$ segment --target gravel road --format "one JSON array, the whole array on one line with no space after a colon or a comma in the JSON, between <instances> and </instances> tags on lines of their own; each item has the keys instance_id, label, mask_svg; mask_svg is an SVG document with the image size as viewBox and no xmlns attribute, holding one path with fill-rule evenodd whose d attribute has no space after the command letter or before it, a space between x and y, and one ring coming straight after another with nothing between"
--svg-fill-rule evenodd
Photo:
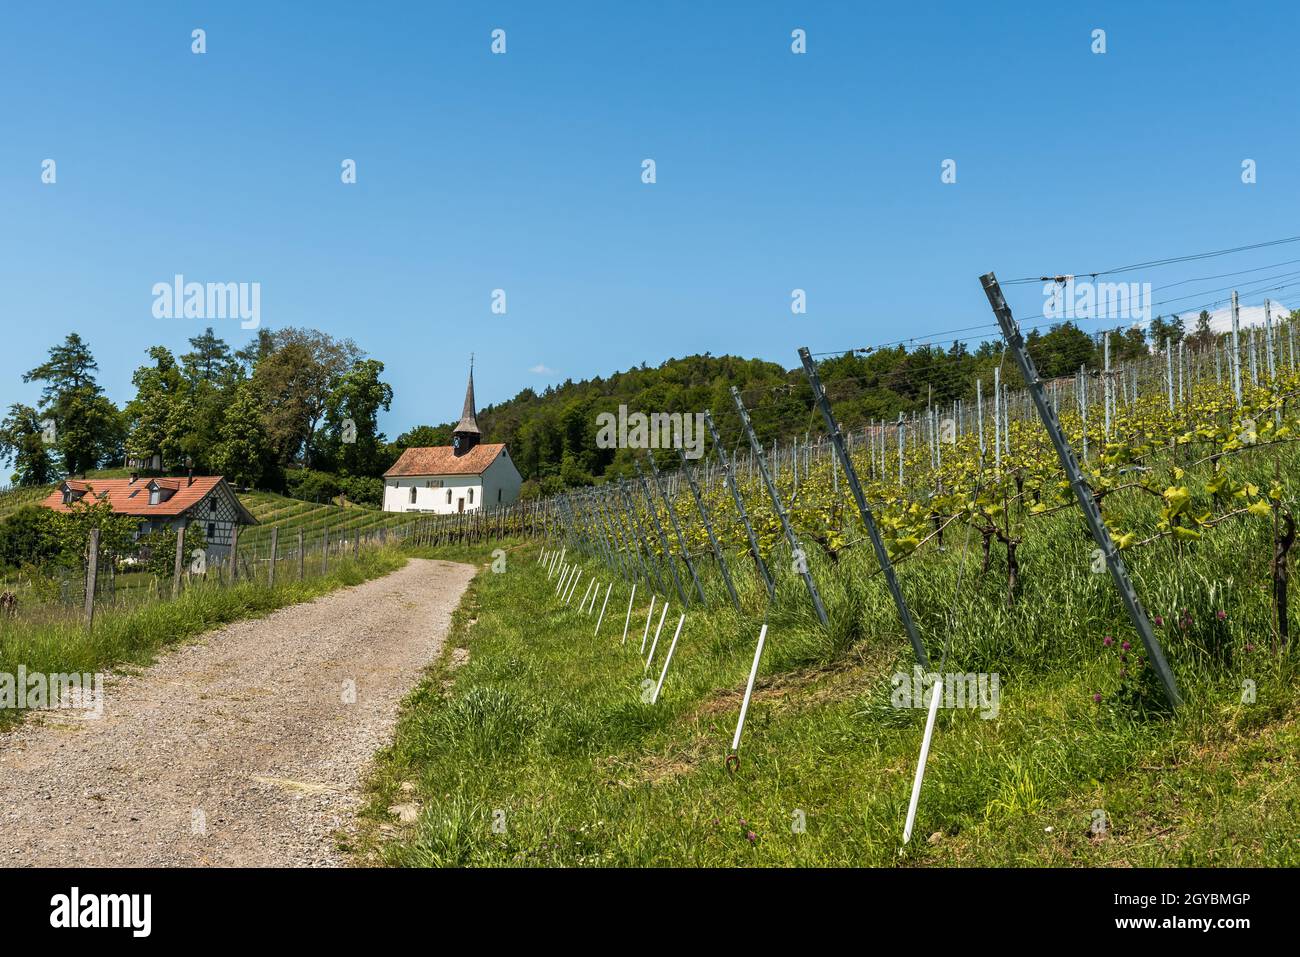
<instances>
[{"instance_id":1,"label":"gravel road","mask_svg":"<svg viewBox=\"0 0 1300 957\"><path fill-rule=\"evenodd\" d=\"M453 611L476 570L469 564L413 559L403 568L380 579L216 630L172 651L138 675L107 677L103 718L87 719L72 711L33 712L22 726L0 735L0 866L338 866L347 860L335 847L335 831L348 832L361 799L360 782L375 751L389 743L400 701L441 648Z\"/></svg>"}]
</instances>

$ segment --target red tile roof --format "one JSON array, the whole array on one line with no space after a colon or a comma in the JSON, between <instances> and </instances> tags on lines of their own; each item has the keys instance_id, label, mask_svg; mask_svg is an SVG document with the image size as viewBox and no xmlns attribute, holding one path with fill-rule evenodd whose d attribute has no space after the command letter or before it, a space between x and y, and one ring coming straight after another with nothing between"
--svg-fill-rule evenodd
<instances>
[{"instance_id":1,"label":"red tile roof","mask_svg":"<svg viewBox=\"0 0 1300 957\"><path fill-rule=\"evenodd\" d=\"M504 443L487 443L477 445L461 456L456 456L451 446L407 448L389 470L383 474L387 477L426 475L441 475L482 474L505 449Z\"/></svg>"},{"instance_id":2,"label":"red tile roof","mask_svg":"<svg viewBox=\"0 0 1300 957\"><path fill-rule=\"evenodd\" d=\"M137 478L133 483L130 479L109 479L67 480L41 502L43 506L62 512L69 512L71 508L63 503L63 484L76 491L87 492L86 498L109 501L115 514L167 517L179 516L204 499L219 485L224 484L223 476L195 476L191 485L186 477ZM153 505L149 505L149 487L151 483L174 491L170 497ZM257 520L240 505L247 523L255 524Z\"/></svg>"}]
</instances>

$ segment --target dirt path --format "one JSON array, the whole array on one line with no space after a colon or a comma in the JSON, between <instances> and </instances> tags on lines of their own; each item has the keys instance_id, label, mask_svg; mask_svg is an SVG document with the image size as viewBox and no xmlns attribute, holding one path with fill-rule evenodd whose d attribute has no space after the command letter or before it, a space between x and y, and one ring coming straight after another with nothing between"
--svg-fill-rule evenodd
<instances>
[{"instance_id":1,"label":"dirt path","mask_svg":"<svg viewBox=\"0 0 1300 957\"><path fill-rule=\"evenodd\" d=\"M445 561L415 560L386 577L278 611L265 618L231 624L167 654L140 675L108 678L103 718L90 720L55 711L32 714L24 725L0 736L0 865L170 865L327 866L345 863L331 836L337 828L347 828L360 801L359 782L374 752L389 742L399 703L441 647L453 611L476 569ZM355 682L355 703L344 702L347 681Z\"/></svg>"}]
</instances>

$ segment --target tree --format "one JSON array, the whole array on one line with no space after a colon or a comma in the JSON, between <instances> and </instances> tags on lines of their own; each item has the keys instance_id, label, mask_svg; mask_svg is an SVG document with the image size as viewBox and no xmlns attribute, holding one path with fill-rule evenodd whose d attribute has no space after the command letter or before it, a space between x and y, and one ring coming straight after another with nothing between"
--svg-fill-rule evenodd
<instances>
[{"instance_id":1,"label":"tree","mask_svg":"<svg viewBox=\"0 0 1300 957\"><path fill-rule=\"evenodd\" d=\"M40 564L55 559L59 553L60 545L54 526L55 512L39 505L27 505L15 510L0 523L0 566L19 567L24 564Z\"/></svg>"},{"instance_id":2,"label":"tree","mask_svg":"<svg viewBox=\"0 0 1300 957\"><path fill-rule=\"evenodd\" d=\"M1187 337L1188 344L1198 349L1203 349L1213 345L1217 340L1217 334L1213 331L1210 321L1210 313L1203 309L1198 316L1197 324L1193 333Z\"/></svg>"},{"instance_id":3,"label":"tree","mask_svg":"<svg viewBox=\"0 0 1300 957\"><path fill-rule=\"evenodd\" d=\"M1166 348L1166 339L1170 347L1175 346L1182 340L1184 332L1183 324L1178 317L1173 317L1167 321L1162 316L1158 316L1150 322L1149 335L1153 348L1160 353Z\"/></svg>"},{"instance_id":4,"label":"tree","mask_svg":"<svg viewBox=\"0 0 1300 957\"><path fill-rule=\"evenodd\" d=\"M189 339L192 351L181 356L187 388L183 405L184 423L178 425L185 434L185 453L201 468L211 469L211 451L216 446L227 407L234 395L235 387L246 377L243 368L231 354L229 346L208 328L202 335Z\"/></svg>"},{"instance_id":5,"label":"tree","mask_svg":"<svg viewBox=\"0 0 1300 957\"><path fill-rule=\"evenodd\" d=\"M352 339L337 339L320 331L290 327L271 334L269 342L271 350L257 358L253 378L264 412L264 422L270 442L281 465L287 465L300 455L309 466L313 453L311 441L326 411L331 396L343 377L364 355Z\"/></svg>"},{"instance_id":6,"label":"tree","mask_svg":"<svg viewBox=\"0 0 1300 957\"><path fill-rule=\"evenodd\" d=\"M52 533L58 544L58 550L65 565L76 567L86 560L90 529L100 529L100 548L107 552L125 552L133 548L140 521L139 517L114 514L111 504L106 500L93 496L93 480L85 497L71 505L68 512L52 512Z\"/></svg>"},{"instance_id":7,"label":"tree","mask_svg":"<svg viewBox=\"0 0 1300 957\"><path fill-rule=\"evenodd\" d=\"M1027 343L1030 352L1041 375L1046 378L1053 378L1072 375L1082 366L1095 365L1097 349L1091 336L1081 330L1071 322L1064 322L1053 326L1046 335L1036 336L1036 329Z\"/></svg>"},{"instance_id":8,"label":"tree","mask_svg":"<svg viewBox=\"0 0 1300 957\"><path fill-rule=\"evenodd\" d=\"M9 407L8 413L0 425L0 458L12 463L15 471L11 479L12 483L21 486L38 486L48 484L56 478L56 466L50 455L50 436L37 410L17 402Z\"/></svg>"},{"instance_id":9,"label":"tree","mask_svg":"<svg viewBox=\"0 0 1300 957\"><path fill-rule=\"evenodd\" d=\"M48 361L23 375L23 382L43 381L42 404L56 404L64 395L85 387L99 391L93 375L98 367L87 345L76 332L68 334L63 343L50 348Z\"/></svg>"},{"instance_id":10,"label":"tree","mask_svg":"<svg viewBox=\"0 0 1300 957\"><path fill-rule=\"evenodd\" d=\"M398 436L392 444L399 452L409 447L430 447L450 445L453 425L434 426L426 425L420 425Z\"/></svg>"},{"instance_id":11,"label":"tree","mask_svg":"<svg viewBox=\"0 0 1300 957\"><path fill-rule=\"evenodd\" d=\"M273 333L268 329L259 327L256 338L244 347L236 351L233 355L234 360L239 366L242 373L251 376L259 361L264 357L271 354L275 349Z\"/></svg>"},{"instance_id":12,"label":"tree","mask_svg":"<svg viewBox=\"0 0 1300 957\"><path fill-rule=\"evenodd\" d=\"M387 464L381 465L380 461L384 438L378 429L378 412L389 410L393 396L392 387L380 379L385 364L375 359L364 359L355 363L350 371L344 375L328 399L324 425L313 444L319 451L321 460L318 464L352 476L374 475L383 471Z\"/></svg>"},{"instance_id":13,"label":"tree","mask_svg":"<svg viewBox=\"0 0 1300 957\"><path fill-rule=\"evenodd\" d=\"M208 327L202 335L188 339L193 351L181 355L186 377L193 383L203 382L220 383L228 380L235 372L237 364L228 345L221 339L215 335L212 327Z\"/></svg>"},{"instance_id":14,"label":"tree","mask_svg":"<svg viewBox=\"0 0 1300 957\"><path fill-rule=\"evenodd\" d=\"M126 406L125 413L128 426L126 450L129 455L146 459L155 454L160 455L164 463L178 463L193 451L189 442L188 387L171 352L164 347L156 346L148 350L154 364L139 367L131 377L137 391L135 397Z\"/></svg>"},{"instance_id":15,"label":"tree","mask_svg":"<svg viewBox=\"0 0 1300 957\"><path fill-rule=\"evenodd\" d=\"M70 333L62 344L52 347L46 362L24 374L23 382L43 382L40 414L53 420L55 428L55 444L67 474L82 473L117 455L121 447L124 430L121 414L104 395L94 376L97 365L88 347L77 333Z\"/></svg>"},{"instance_id":16,"label":"tree","mask_svg":"<svg viewBox=\"0 0 1300 957\"><path fill-rule=\"evenodd\" d=\"M219 431L219 438L211 453L211 462L213 470L235 484L243 486L262 486L278 484L274 451L268 441L263 428L264 410L257 392L249 382L242 382L235 389L233 399L226 408Z\"/></svg>"}]
</instances>

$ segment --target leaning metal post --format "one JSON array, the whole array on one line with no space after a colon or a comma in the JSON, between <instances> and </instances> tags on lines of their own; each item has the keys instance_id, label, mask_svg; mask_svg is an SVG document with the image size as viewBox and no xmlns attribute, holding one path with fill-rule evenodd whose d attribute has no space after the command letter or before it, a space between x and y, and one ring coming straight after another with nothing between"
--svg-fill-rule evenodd
<instances>
[{"instance_id":1,"label":"leaning metal post","mask_svg":"<svg viewBox=\"0 0 1300 957\"><path fill-rule=\"evenodd\" d=\"M808 347L801 347L798 351L815 398L826 423L833 447L841 465L868 533L880 567L914 651L917 662L925 668L929 665L928 657L896 578L895 571L857 477L855 468L845 447L842 435L820 380Z\"/></svg>"},{"instance_id":2,"label":"leaning metal post","mask_svg":"<svg viewBox=\"0 0 1300 957\"><path fill-rule=\"evenodd\" d=\"M747 410L736 387L732 386L730 391L758 463L761 477L767 488L799 573L804 580L817 616L823 627L829 627L828 616L808 567L806 555L791 526L775 485L769 472L764 454L753 430Z\"/></svg>"},{"instance_id":3,"label":"leaning metal post","mask_svg":"<svg viewBox=\"0 0 1300 957\"><path fill-rule=\"evenodd\" d=\"M980 279L1005 339L1026 383L1027 389L1053 444L1081 508L1094 540L1102 551L1114 582L1130 618L1163 685L1168 702L1176 708L1183 703L1176 681L1129 577L1127 571L1097 508L1092 490L1082 473L1054 412L1046 400L1040 378L994 274L990 273Z\"/></svg>"}]
</instances>

